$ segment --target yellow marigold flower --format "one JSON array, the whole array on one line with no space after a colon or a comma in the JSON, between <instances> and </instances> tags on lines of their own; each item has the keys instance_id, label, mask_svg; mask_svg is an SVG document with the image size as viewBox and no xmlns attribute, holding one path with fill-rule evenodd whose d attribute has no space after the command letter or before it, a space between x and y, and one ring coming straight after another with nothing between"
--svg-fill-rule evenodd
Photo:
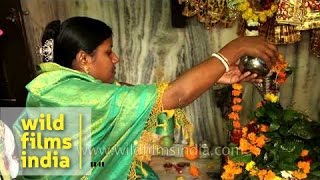
<instances>
[{"instance_id":1,"label":"yellow marigold flower","mask_svg":"<svg viewBox=\"0 0 320 180\"><path fill-rule=\"evenodd\" d=\"M302 157L304 157L308 156L309 151L307 150L302 150L302 151L300 155Z\"/></svg>"},{"instance_id":2,"label":"yellow marigold flower","mask_svg":"<svg viewBox=\"0 0 320 180\"><path fill-rule=\"evenodd\" d=\"M273 103L276 103L278 100L279 99L278 96L275 95L271 93L267 93L264 98L264 99Z\"/></svg>"},{"instance_id":3,"label":"yellow marigold flower","mask_svg":"<svg viewBox=\"0 0 320 180\"><path fill-rule=\"evenodd\" d=\"M249 19L249 15L248 15L244 13L243 12L242 17L243 19L248 20Z\"/></svg>"},{"instance_id":4,"label":"yellow marigold flower","mask_svg":"<svg viewBox=\"0 0 320 180\"><path fill-rule=\"evenodd\" d=\"M242 4L238 6L239 11L245 11L247 9L244 4Z\"/></svg>"},{"instance_id":5,"label":"yellow marigold flower","mask_svg":"<svg viewBox=\"0 0 320 180\"><path fill-rule=\"evenodd\" d=\"M242 106L238 104L237 104L235 105L234 105L230 108L232 108L232 111L238 112L242 110Z\"/></svg>"},{"instance_id":6,"label":"yellow marigold flower","mask_svg":"<svg viewBox=\"0 0 320 180\"><path fill-rule=\"evenodd\" d=\"M236 97L234 98L233 99L233 104L238 104L242 102L242 99L237 97Z\"/></svg>"},{"instance_id":7,"label":"yellow marigold flower","mask_svg":"<svg viewBox=\"0 0 320 180\"><path fill-rule=\"evenodd\" d=\"M245 13L247 13L251 16L253 13L253 9L252 8L248 8Z\"/></svg>"},{"instance_id":8,"label":"yellow marigold flower","mask_svg":"<svg viewBox=\"0 0 320 180\"><path fill-rule=\"evenodd\" d=\"M293 174L293 176L300 180L300 179L304 179L308 177L307 176L305 173L299 171L295 171L291 174Z\"/></svg>"},{"instance_id":9,"label":"yellow marigold flower","mask_svg":"<svg viewBox=\"0 0 320 180\"><path fill-rule=\"evenodd\" d=\"M245 168L248 172L249 171L254 168L255 164L255 162L253 161L249 161L251 162L247 163Z\"/></svg>"},{"instance_id":10,"label":"yellow marigold flower","mask_svg":"<svg viewBox=\"0 0 320 180\"><path fill-rule=\"evenodd\" d=\"M259 17L259 21L262 23L266 22L267 20L267 18L261 17Z\"/></svg>"},{"instance_id":11,"label":"yellow marigold flower","mask_svg":"<svg viewBox=\"0 0 320 180\"><path fill-rule=\"evenodd\" d=\"M273 12L270 10L269 10L265 12L268 17L272 17L273 16Z\"/></svg>"},{"instance_id":12,"label":"yellow marigold flower","mask_svg":"<svg viewBox=\"0 0 320 180\"><path fill-rule=\"evenodd\" d=\"M310 172L310 163L308 162L303 161L299 161L298 163L298 167L305 173L306 173L306 174Z\"/></svg>"},{"instance_id":13,"label":"yellow marigold flower","mask_svg":"<svg viewBox=\"0 0 320 180\"><path fill-rule=\"evenodd\" d=\"M259 14L259 20L262 22L266 22L267 16L264 12L260 13Z\"/></svg>"},{"instance_id":14,"label":"yellow marigold flower","mask_svg":"<svg viewBox=\"0 0 320 180\"><path fill-rule=\"evenodd\" d=\"M239 83L234 83L233 85L232 83L232 88L238 90L242 90L243 86Z\"/></svg>"},{"instance_id":15,"label":"yellow marigold flower","mask_svg":"<svg viewBox=\"0 0 320 180\"><path fill-rule=\"evenodd\" d=\"M278 6L274 4L273 4L270 9L272 12L276 12L278 8Z\"/></svg>"},{"instance_id":16,"label":"yellow marigold flower","mask_svg":"<svg viewBox=\"0 0 320 180\"><path fill-rule=\"evenodd\" d=\"M253 15L252 18L253 21L258 22L259 18L259 16L257 15Z\"/></svg>"},{"instance_id":17,"label":"yellow marigold flower","mask_svg":"<svg viewBox=\"0 0 320 180\"><path fill-rule=\"evenodd\" d=\"M275 176L273 180L282 180L282 178L278 176L276 176L276 178Z\"/></svg>"}]
</instances>

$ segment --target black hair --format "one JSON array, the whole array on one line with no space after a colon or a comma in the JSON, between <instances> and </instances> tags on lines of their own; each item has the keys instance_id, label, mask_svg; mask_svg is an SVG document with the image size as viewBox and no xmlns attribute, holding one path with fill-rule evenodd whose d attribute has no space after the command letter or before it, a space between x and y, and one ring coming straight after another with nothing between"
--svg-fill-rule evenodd
<instances>
[{"instance_id":1,"label":"black hair","mask_svg":"<svg viewBox=\"0 0 320 180\"><path fill-rule=\"evenodd\" d=\"M102 21L94 19L87 17L82 17L79 16L75 17L71 17L60 24L60 20L56 20L49 23L46 27L42 36L42 44L49 39L54 39L54 62L66 67L71 68L72 62L75 58L77 53L82 50L90 54L104 41L112 36L112 31L110 27Z\"/></svg>"}]
</instances>

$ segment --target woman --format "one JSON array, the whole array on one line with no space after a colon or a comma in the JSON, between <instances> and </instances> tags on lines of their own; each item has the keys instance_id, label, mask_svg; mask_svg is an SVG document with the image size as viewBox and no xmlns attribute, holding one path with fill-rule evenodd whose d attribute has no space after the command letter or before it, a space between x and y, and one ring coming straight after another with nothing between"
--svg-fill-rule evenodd
<instances>
[{"instance_id":1,"label":"woman","mask_svg":"<svg viewBox=\"0 0 320 180\"><path fill-rule=\"evenodd\" d=\"M275 46L260 38L254 37L244 37L233 40L212 57L187 71L171 83L130 86L124 85L120 86L114 78L116 72L115 65L119 62L119 58L112 50L113 45L111 28L101 21L85 17L72 17L60 24L60 21L55 21L48 24L44 32L42 39L45 48L42 48L46 63L39 64L41 74L26 86L29 92L26 105L28 107L88 106L92 108L92 140L95 148L111 147L116 148L125 148L132 145L136 147L136 143L140 140L143 132L157 126L156 118L162 111L185 107L216 83L222 83L229 84L244 80L251 81L257 76L248 72L241 74L235 62L242 56L247 55L263 58L270 67L277 56L277 50ZM90 175L84 177L90 179L121 179L134 178L157 179L156 175L145 165L139 166L134 159L134 154L106 154L92 156L93 161L103 161L107 166L103 168L93 168ZM15 125L17 132L21 135L20 122ZM69 179L72 177L46 177L50 179ZM54 48L51 55L51 44Z\"/></svg>"}]
</instances>

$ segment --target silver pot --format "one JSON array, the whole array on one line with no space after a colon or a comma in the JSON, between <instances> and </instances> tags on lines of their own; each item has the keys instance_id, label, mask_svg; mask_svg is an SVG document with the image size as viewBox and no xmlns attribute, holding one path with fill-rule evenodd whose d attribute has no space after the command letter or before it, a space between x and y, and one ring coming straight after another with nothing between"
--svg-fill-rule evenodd
<instances>
[{"instance_id":1,"label":"silver pot","mask_svg":"<svg viewBox=\"0 0 320 180\"><path fill-rule=\"evenodd\" d=\"M259 77L264 77L268 74L270 70L267 66L265 62L261 59L256 57L246 56L244 56L240 58L239 68L242 73L249 71L252 73L256 73Z\"/></svg>"}]
</instances>

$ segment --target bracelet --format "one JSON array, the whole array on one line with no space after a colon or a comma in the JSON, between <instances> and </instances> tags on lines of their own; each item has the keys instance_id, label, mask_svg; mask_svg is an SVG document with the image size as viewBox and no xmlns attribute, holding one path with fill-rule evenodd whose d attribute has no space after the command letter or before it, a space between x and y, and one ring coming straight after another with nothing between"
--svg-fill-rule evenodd
<instances>
[{"instance_id":1,"label":"bracelet","mask_svg":"<svg viewBox=\"0 0 320 180\"><path fill-rule=\"evenodd\" d=\"M226 70L226 72L228 72L230 68L228 67L230 66L228 61L227 58L225 58L222 54L218 53L213 53L212 56L217 58L224 66Z\"/></svg>"}]
</instances>

